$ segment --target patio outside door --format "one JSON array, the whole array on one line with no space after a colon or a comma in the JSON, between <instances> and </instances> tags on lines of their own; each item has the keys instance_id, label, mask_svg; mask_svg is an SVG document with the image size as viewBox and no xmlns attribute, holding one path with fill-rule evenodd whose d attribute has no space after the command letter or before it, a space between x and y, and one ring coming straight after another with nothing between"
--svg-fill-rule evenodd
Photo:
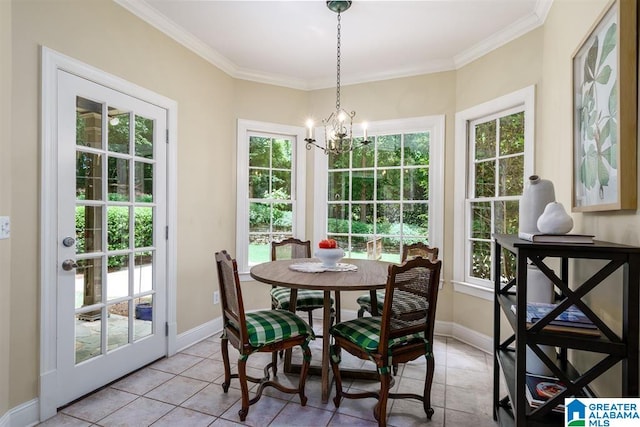
<instances>
[{"instance_id":1,"label":"patio outside door","mask_svg":"<svg viewBox=\"0 0 640 427\"><path fill-rule=\"evenodd\" d=\"M58 186L57 315L58 407L63 405L167 354L166 321L166 231L167 227L166 144L167 110L66 72L58 70Z\"/></svg>"}]
</instances>

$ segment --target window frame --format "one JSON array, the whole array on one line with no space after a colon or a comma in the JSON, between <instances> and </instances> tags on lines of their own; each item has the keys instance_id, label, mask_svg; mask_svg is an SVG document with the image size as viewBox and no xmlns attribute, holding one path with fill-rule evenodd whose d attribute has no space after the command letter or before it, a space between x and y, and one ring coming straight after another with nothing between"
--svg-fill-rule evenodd
<instances>
[{"instance_id":1,"label":"window frame","mask_svg":"<svg viewBox=\"0 0 640 427\"><path fill-rule=\"evenodd\" d=\"M454 195L454 247L453 278L454 290L463 293L493 301L494 285L492 280L488 281L470 277L468 273L469 269L470 245L470 203L469 190L473 173L473 169L470 165L472 153L471 148L473 131L471 127L472 122L494 119L512 114L518 111L524 111L524 155L523 184L534 171L535 117L535 84L522 89L456 113L455 120L455 171L465 171L465 175L455 174ZM519 201L521 196L516 196ZM500 199L495 197L491 200Z\"/></svg>"},{"instance_id":2,"label":"window frame","mask_svg":"<svg viewBox=\"0 0 640 427\"><path fill-rule=\"evenodd\" d=\"M248 273L250 269L248 260L249 222L249 137L258 134L265 134L290 138L292 142L292 187L291 202L293 214L292 219L292 233L294 237L305 240L306 196L306 150L304 145L305 127L300 127L266 122L238 119L237 126L237 157L236 162L237 166L236 241L236 258L239 276L241 281L253 280Z\"/></svg>"},{"instance_id":3,"label":"window frame","mask_svg":"<svg viewBox=\"0 0 640 427\"><path fill-rule=\"evenodd\" d=\"M369 136L399 133L406 134L424 132L430 132L429 193L429 244L439 247L441 254L444 250L444 149L445 115L434 115L418 117L370 122L366 125ZM327 236L327 192L328 170L328 156L318 149L313 151L314 159L314 223L313 234L314 242L318 242ZM319 127L315 129L319 145L324 145L324 130ZM354 129L361 129L360 125L354 123Z\"/></svg>"}]
</instances>

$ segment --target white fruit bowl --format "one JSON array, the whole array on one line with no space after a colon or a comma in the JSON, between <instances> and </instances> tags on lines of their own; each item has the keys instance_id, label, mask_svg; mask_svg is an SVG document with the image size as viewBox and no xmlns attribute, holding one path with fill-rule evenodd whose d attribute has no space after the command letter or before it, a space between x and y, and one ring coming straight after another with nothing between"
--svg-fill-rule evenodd
<instances>
[{"instance_id":1,"label":"white fruit bowl","mask_svg":"<svg viewBox=\"0 0 640 427\"><path fill-rule=\"evenodd\" d=\"M341 248L318 248L315 252L315 256L322 261L322 267L332 268L336 267L338 262L344 257L344 250Z\"/></svg>"}]
</instances>

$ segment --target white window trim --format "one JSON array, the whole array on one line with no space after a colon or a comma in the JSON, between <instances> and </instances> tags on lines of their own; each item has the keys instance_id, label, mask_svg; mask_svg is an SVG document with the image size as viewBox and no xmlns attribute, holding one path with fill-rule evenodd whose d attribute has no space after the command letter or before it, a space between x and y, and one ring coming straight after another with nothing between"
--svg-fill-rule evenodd
<instances>
[{"instance_id":1,"label":"white window trim","mask_svg":"<svg viewBox=\"0 0 640 427\"><path fill-rule=\"evenodd\" d=\"M465 173L455 173L454 197L454 249L453 282L455 291L492 301L494 297L494 289L492 282L490 287L465 281L466 245L466 236L468 229L466 202L468 170L469 172L467 143L470 131L468 122L519 106L524 106L525 120L524 176L533 175L534 168L535 118L535 84L527 87L495 99L456 113L455 120L455 158L454 171L465 171Z\"/></svg>"},{"instance_id":2,"label":"white window trim","mask_svg":"<svg viewBox=\"0 0 640 427\"><path fill-rule=\"evenodd\" d=\"M403 119L369 122L367 126L368 131L371 135L400 132L405 133L430 131L429 198L429 244L439 247L440 253L444 253L444 147L445 115L436 115ZM314 149L314 227L313 231L314 243L326 238L327 220L326 194L327 190L327 160L327 156L319 149ZM324 144L324 129L316 128L315 132L320 146ZM354 128L361 128L354 124Z\"/></svg>"},{"instance_id":3,"label":"white window trim","mask_svg":"<svg viewBox=\"0 0 640 427\"><path fill-rule=\"evenodd\" d=\"M293 236L305 241L305 217L306 185L305 181L306 171L306 150L303 142L305 137L305 128L301 127L264 122L238 119L237 126L237 189L236 258L238 265L240 281L254 280L249 276L248 255L248 247L246 243L249 237L248 220L249 206L248 183L249 155L248 134L252 132L277 134L291 136L294 161L293 169L295 177L293 181L295 186L292 196L292 207L294 211Z\"/></svg>"}]
</instances>

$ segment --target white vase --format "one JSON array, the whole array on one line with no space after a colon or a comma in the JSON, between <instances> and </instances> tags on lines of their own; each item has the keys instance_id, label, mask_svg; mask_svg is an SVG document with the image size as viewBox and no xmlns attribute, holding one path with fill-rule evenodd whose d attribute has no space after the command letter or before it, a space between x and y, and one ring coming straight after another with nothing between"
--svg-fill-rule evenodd
<instances>
[{"instance_id":1,"label":"white vase","mask_svg":"<svg viewBox=\"0 0 640 427\"><path fill-rule=\"evenodd\" d=\"M537 221L537 226L540 232L547 234L567 234L573 227L573 219L565 210L561 203L553 202L547 204L542 214Z\"/></svg>"},{"instance_id":2,"label":"white vase","mask_svg":"<svg viewBox=\"0 0 640 427\"><path fill-rule=\"evenodd\" d=\"M523 233L538 233L537 221L547 205L548 204L555 201L555 194L553 184L550 180L541 179L538 175L531 175L529 180L525 185L519 206L519 231Z\"/></svg>"}]
</instances>

